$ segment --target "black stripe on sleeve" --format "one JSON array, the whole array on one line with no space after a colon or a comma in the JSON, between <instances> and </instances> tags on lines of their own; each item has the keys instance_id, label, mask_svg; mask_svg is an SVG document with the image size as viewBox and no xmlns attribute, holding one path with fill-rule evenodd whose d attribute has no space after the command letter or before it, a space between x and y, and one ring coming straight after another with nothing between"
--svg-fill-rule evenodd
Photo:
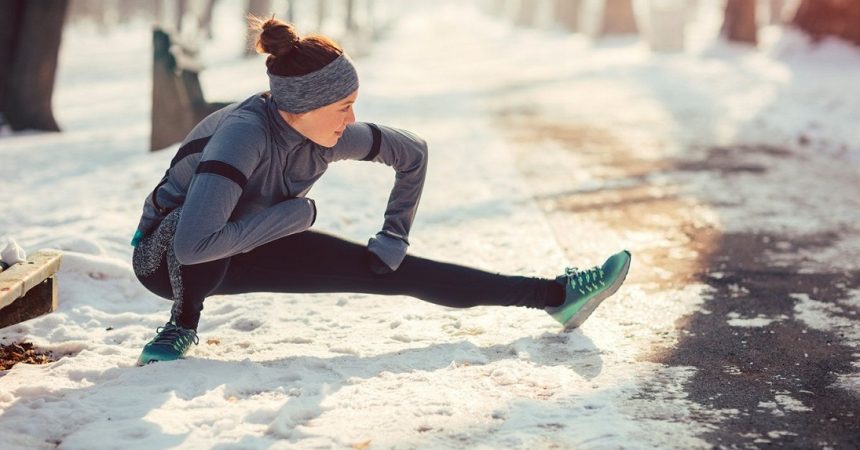
<instances>
[{"instance_id":1,"label":"black stripe on sleeve","mask_svg":"<svg viewBox=\"0 0 860 450\"><path fill-rule=\"evenodd\" d=\"M179 161L183 159L187 156L193 154L202 152L206 145L211 138L211 135L206 137L202 138L191 141L184 145L179 149L177 153L171 161L170 166L171 168L176 165Z\"/></svg>"},{"instance_id":2,"label":"black stripe on sleeve","mask_svg":"<svg viewBox=\"0 0 860 450\"><path fill-rule=\"evenodd\" d=\"M317 216L317 209L315 205L315 201L313 199L307 198L313 209L313 215L311 223L311 227L314 224Z\"/></svg>"},{"instance_id":3,"label":"black stripe on sleeve","mask_svg":"<svg viewBox=\"0 0 860 450\"><path fill-rule=\"evenodd\" d=\"M365 161L371 161L379 154L381 143L381 132L378 127L374 124L368 123L371 129L372 133L372 144L371 149L367 156L366 156L361 160Z\"/></svg>"},{"instance_id":4,"label":"black stripe on sleeve","mask_svg":"<svg viewBox=\"0 0 860 450\"><path fill-rule=\"evenodd\" d=\"M180 161L191 154L201 153L211 138L211 135L200 139L193 140L182 146L171 161L169 167L172 168ZM166 215L170 210L161 207L157 200L157 194L159 189L169 180L169 168L162 179L153 190L150 195L153 206L160 213Z\"/></svg>"},{"instance_id":5,"label":"black stripe on sleeve","mask_svg":"<svg viewBox=\"0 0 860 450\"><path fill-rule=\"evenodd\" d=\"M247 183L247 177L240 171L236 168L224 162L215 160L209 160L207 161L201 161L198 165L196 172L196 174L209 173L220 175L233 181L243 189Z\"/></svg>"}]
</instances>

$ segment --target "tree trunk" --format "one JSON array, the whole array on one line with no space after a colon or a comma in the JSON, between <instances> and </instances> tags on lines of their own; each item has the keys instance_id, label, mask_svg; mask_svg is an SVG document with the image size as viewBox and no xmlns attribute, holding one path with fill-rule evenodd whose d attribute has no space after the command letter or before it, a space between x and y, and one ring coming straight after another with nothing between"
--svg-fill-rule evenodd
<instances>
[{"instance_id":1,"label":"tree trunk","mask_svg":"<svg viewBox=\"0 0 860 450\"><path fill-rule=\"evenodd\" d=\"M518 13L516 19L516 24L522 26L530 27L535 25L537 14L538 4L537 0L520 0Z\"/></svg>"},{"instance_id":2,"label":"tree trunk","mask_svg":"<svg viewBox=\"0 0 860 450\"><path fill-rule=\"evenodd\" d=\"M773 25L780 24L783 22L782 16L782 12L785 6L785 0L769 0L769 23Z\"/></svg>"},{"instance_id":3,"label":"tree trunk","mask_svg":"<svg viewBox=\"0 0 860 450\"><path fill-rule=\"evenodd\" d=\"M357 28L357 24L355 18L355 0L346 0L346 29L349 31L355 31Z\"/></svg>"},{"instance_id":4,"label":"tree trunk","mask_svg":"<svg viewBox=\"0 0 860 450\"><path fill-rule=\"evenodd\" d=\"M5 94L12 64L12 60L15 53L16 41L21 23L21 17L23 13L23 2L14 0L0 0L0 9L5 12L0 15L0 116L3 116L3 108L5 105ZM0 120L0 125L5 121Z\"/></svg>"},{"instance_id":5,"label":"tree trunk","mask_svg":"<svg viewBox=\"0 0 860 450\"><path fill-rule=\"evenodd\" d=\"M633 9L632 0L605 0L604 7L602 24L600 34L602 36L613 35L636 34L638 30Z\"/></svg>"},{"instance_id":6,"label":"tree trunk","mask_svg":"<svg viewBox=\"0 0 860 450\"><path fill-rule=\"evenodd\" d=\"M165 0L154 0L154 13L155 17L154 21L156 25L163 28L167 26L166 17L166 9Z\"/></svg>"},{"instance_id":7,"label":"tree trunk","mask_svg":"<svg viewBox=\"0 0 860 450\"><path fill-rule=\"evenodd\" d=\"M271 15L271 0L248 0L247 7L247 15L252 15L260 17L266 16L267 17ZM256 52L254 44L257 37L257 32L253 30L249 27L246 34L245 56L248 57L253 56Z\"/></svg>"},{"instance_id":8,"label":"tree trunk","mask_svg":"<svg viewBox=\"0 0 860 450\"><path fill-rule=\"evenodd\" d=\"M756 2L751 0L727 0L721 34L730 41L742 42L757 45Z\"/></svg>"},{"instance_id":9,"label":"tree trunk","mask_svg":"<svg viewBox=\"0 0 860 450\"><path fill-rule=\"evenodd\" d=\"M60 131L52 113L52 98L63 27L69 0L0 0L0 9L3 13L0 17L0 112L14 130L29 129Z\"/></svg>"},{"instance_id":10,"label":"tree trunk","mask_svg":"<svg viewBox=\"0 0 860 450\"><path fill-rule=\"evenodd\" d=\"M214 12L215 5L217 0L206 0L202 13L199 19L199 26L204 32L206 39L211 40L213 37L212 21Z\"/></svg>"},{"instance_id":11,"label":"tree trunk","mask_svg":"<svg viewBox=\"0 0 860 450\"><path fill-rule=\"evenodd\" d=\"M317 32L322 33L324 23L326 18L328 14L328 0L317 0L318 10L317 18L318 20L317 28Z\"/></svg>"},{"instance_id":12,"label":"tree trunk","mask_svg":"<svg viewBox=\"0 0 860 450\"><path fill-rule=\"evenodd\" d=\"M581 0L555 0L555 8L554 12L556 21L572 32L576 32L580 31L580 25L579 25L581 6Z\"/></svg>"},{"instance_id":13,"label":"tree trunk","mask_svg":"<svg viewBox=\"0 0 860 450\"><path fill-rule=\"evenodd\" d=\"M295 23L296 16L295 12L296 2L295 0L287 0L287 12L286 19L287 17L287 22L292 24Z\"/></svg>"},{"instance_id":14,"label":"tree trunk","mask_svg":"<svg viewBox=\"0 0 860 450\"><path fill-rule=\"evenodd\" d=\"M831 35L845 39L856 44L860 45L860 1L854 0L803 0L799 7L792 23L818 40L825 35Z\"/></svg>"},{"instance_id":15,"label":"tree trunk","mask_svg":"<svg viewBox=\"0 0 860 450\"><path fill-rule=\"evenodd\" d=\"M188 0L176 0L176 17L175 30L180 31L181 33L183 24L184 18L188 11Z\"/></svg>"}]
</instances>

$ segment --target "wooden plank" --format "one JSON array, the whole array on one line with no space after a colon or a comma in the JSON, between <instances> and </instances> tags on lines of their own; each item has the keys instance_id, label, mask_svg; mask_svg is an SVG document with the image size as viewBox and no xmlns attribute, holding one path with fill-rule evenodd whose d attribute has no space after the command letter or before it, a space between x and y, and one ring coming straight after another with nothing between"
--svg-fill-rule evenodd
<instances>
[{"instance_id":1,"label":"wooden plank","mask_svg":"<svg viewBox=\"0 0 860 450\"><path fill-rule=\"evenodd\" d=\"M39 285L46 279L52 276L59 270L62 253L56 250L40 250L31 255L27 261L12 266L0 273L0 308L4 308L27 293L33 288Z\"/></svg>"},{"instance_id":2,"label":"wooden plank","mask_svg":"<svg viewBox=\"0 0 860 450\"><path fill-rule=\"evenodd\" d=\"M57 305L57 283L55 277L49 277L29 290L24 296L12 302L11 304L0 309L0 329L12 325L25 321L50 312L56 309Z\"/></svg>"}]
</instances>

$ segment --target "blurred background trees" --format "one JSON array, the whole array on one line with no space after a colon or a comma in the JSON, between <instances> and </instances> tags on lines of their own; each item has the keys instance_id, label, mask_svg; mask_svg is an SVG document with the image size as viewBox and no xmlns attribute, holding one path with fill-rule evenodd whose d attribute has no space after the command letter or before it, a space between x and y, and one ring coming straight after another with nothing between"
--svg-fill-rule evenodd
<instances>
[{"instance_id":1,"label":"blurred background trees","mask_svg":"<svg viewBox=\"0 0 860 450\"><path fill-rule=\"evenodd\" d=\"M635 34L638 32L638 28L634 13L632 0L605 0L603 10L600 33L602 36L611 35Z\"/></svg>"},{"instance_id":2,"label":"blurred background trees","mask_svg":"<svg viewBox=\"0 0 860 450\"><path fill-rule=\"evenodd\" d=\"M250 16L251 15L258 17L271 16L273 13L271 0L248 0L247 2L246 15ZM256 32L250 28L248 28L246 34L246 42L249 44L245 46L245 55L248 56L255 54L255 50L253 44L256 38ZM326 1L320 1L319 4L324 4ZM283 15L277 15L281 17Z\"/></svg>"},{"instance_id":3,"label":"blurred background trees","mask_svg":"<svg viewBox=\"0 0 860 450\"><path fill-rule=\"evenodd\" d=\"M702 7L718 7L722 9L723 19L720 34L728 41L753 45L757 45L759 28L768 25L789 25L802 30L817 39L827 36L834 36L860 45L860 1L856 0L483 0L483 7L491 15L510 19L516 25L533 27L542 22L540 18L548 10L553 23L571 32L584 33L596 38L617 35L650 33L664 36L661 40L666 41L666 36L682 36L680 30L692 16L690 12Z\"/></svg>"},{"instance_id":4,"label":"blurred background trees","mask_svg":"<svg viewBox=\"0 0 860 450\"><path fill-rule=\"evenodd\" d=\"M854 0L803 0L798 9L793 22L797 26L811 35L816 39L829 35L839 37L860 45L860 1Z\"/></svg>"},{"instance_id":5,"label":"blurred background trees","mask_svg":"<svg viewBox=\"0 0 860 450\"><path fill-rule=\"evenodd\" d=\"M60 130L50 107L64 24L88 24L106 34L116 27L145 23L169 32L192 53L219 32L214 20L219 6L232 2L243 2L242 13L278 17L297 24L302 33L319 32L332 36L357 57L366 52L372 42L398 14L384 11L409 8L409 0L92 0L0 0L0 126L18 129ZM832 36L860 45L860 0L475 0L485 11L516 25L537 28L556 27L571 33L581 33L595 39L621 35L642 37L655 51L681 52L685 47L685 29L700 8L720 8L723 17L720 35L728 41L756 47L762 26L784 26L802 30L816 40ZM247 33L242 43L246 57L253 56L253 33Z\"/></svg>"},{"instance_id":6,"label":"blurred background trees","mask_svg":"<svg viewBox=\"0 0 860 450\"><path fill-rule=\"evenodd\" d=\"M756 12L757 6L756 2L748 0L727 0L725 7L724 18L721 33L724 37L731 41L743 42L755 45L758 41L757 35L758 25L756 19Z\"/></svg>"}]
</instances>

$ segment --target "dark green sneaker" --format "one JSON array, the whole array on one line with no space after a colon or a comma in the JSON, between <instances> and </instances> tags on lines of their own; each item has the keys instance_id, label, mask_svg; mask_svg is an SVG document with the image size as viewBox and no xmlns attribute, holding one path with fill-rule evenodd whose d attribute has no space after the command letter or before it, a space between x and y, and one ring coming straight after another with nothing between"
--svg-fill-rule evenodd
<instances>
[{"instance_id":1,"label":"dark green sneaker","mask_svg":"<svg viewBox=\"0 0 860 450\"><path fill-rule=\"evenodd\" d=\"M197 345L199 340L195 330L181 327L171 322L167 322L164 326L157 329L157 335L149 342L145 346L137 362L138 367L154 362L161 361L169 361L181 358L186 354L192 343Z\"/></svg>"},{"instance_id":2,"label":"dark green sneaker","mask_svg":"<svg viewBox=\"0 0 860 450\"><path fill-rule=\"evenodd\" d=\"M565 287L565 301L561 306L544 308L547 312L567 329L579 327L591 314L602 301L616 292L623 282L628 272L631 260L630 251L624 250L609 257L603 265L583 271L573 268L566 269L566 273L556 278L557 282L562 283Z\"/></svg>"}]
</instances>

